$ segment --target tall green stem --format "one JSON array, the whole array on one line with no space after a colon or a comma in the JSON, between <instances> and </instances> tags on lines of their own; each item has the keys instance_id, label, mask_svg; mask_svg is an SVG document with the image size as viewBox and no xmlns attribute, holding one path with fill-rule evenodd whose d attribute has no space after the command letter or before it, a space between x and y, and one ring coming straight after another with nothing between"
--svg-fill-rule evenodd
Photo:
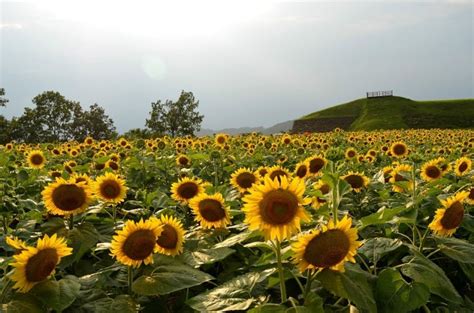
<instances>
[{"instance_id":1,"label":"tall green stem","mask_svg":"<svg viewBox=\"0 0 474 313\"><path fill-rule=\"evenodd\" d=\"M6 236L8 233L8 226L7 217L4 215L2 218L4 233Z\"/></svg>"},{"instance_id":2,"label":"tall green stem","mask_svg":"<svg viewBox=\"0 0 474 313\"><path fill-rule=\"evenodd\" d=\"M132 293L133 274L133 268L130 266L128 266L128 292L130 296Z\"/></svg>"},{"instance_id":3,"label":"tall green stem","mask_svg":"<svg viewBox=\"0 0 474 313\"><path fill-rule=\"evenodd\" d=\"M281 249L279 240L277 239L276 241L275 250L277 258L277 264L278 268L280 285L281 297L281 302L284 303L287 301L286 286L284 276L284 271L282 263L281 253Z\"/></svg>"},{"instance_id":4,"label":"tall green stem","mask_svg":"<svg viewBox=\"0 0 474 313\"><path fill-rule=\"evenodd\" d=\"M307 296L311 288L312 281L313 275L312 270L307 269L307 277L306 284L303 297L305 302L306 302L307 298Z\"/></svg>"},{"instance_id":5,"label":"tall green stem","mask_svg":"<svg viewBox=\"0 0 474 313\"><path fill-rule=\"evenodd\" d=\"M339 180L335 185L332 191L332 202L333 218L335 223L337 223L338 219L338 210L339 202L338 204L339 198Z\"/></svg>"},{"instance_id":6,"label":"tall green stem","mask_svg":"<svg viewBox=\"0 0 474 313\"><path fill-rule=\"evenodd\" d=\"M72 213L69 217L69 230L72 230L74 227L74 216Z\"/></svg>"}]
</instances>

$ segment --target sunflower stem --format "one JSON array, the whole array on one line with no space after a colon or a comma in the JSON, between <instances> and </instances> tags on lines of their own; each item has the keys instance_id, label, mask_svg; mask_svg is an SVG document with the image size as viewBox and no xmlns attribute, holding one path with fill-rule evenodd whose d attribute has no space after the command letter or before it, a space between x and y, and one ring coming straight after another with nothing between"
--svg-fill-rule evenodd
<instances>
[{"instance_id":1,"label":"sunflower stem","mask_svg":"<svg viewBox=\"0 0 474 313\"><path fill-rule=\"evenodd\" d=\"M339 180L338 180L332 192L333 197L332 201L333 217L335 223L337 224L338 220L338 201L339 193L338 195L339 189Z\"/></svg>"},{"instance_id":2,"label":"sunflower stem","mask_svg":"<svg viewBox=\"0 0 474 313\"><path fill-rule=\"evenodd\" d=\"M72 213L69 217L69 230L72 230L74 227L74 216Z\"/></svg>"},{"instance_id":3,"label":"sunflower stem","mask_svg":"<svg viewBox=\"0 0 474 313\"><path fill-rule=\"evenodd\" d=\"M3 227L4 231L4 234L7 235L8 233L8 226L7 217L4 215L2 218Z\"/></svg>"},{"instance_id":4,"label":"sunflower stem","mask_svg":"<svg viewBox=\"0 0 474 313\"><path fill-rule=\"evenodd\" d=\"M117 212L116 207L117 206L113 206L113 215L112 213L113 217L113 224L115 228L116 220L116 210Z\"/></svg>"},{"instance_id":5,"label":"sunflower stem","mask_svg":"<svg viewBox=\"0 0 474 313\"><path fill-rule=\"evenodd\" d=\"M425 232L421 238L419 247L419 251L421 252L423 248L424 244L424 242L429 231L429 229L428 227L425 231Z\"/></svg>"},{"instance_id":6,"label":"sunflower stem","mask_svg":"<svg viewBox=\"0 0 474 313\"><path fill-rule=\"evenodd\" d=\"M128 292L130 296L132 293L133 274L133 268L130 266L128 266Z\"/></svg>"},{"instance_id":7,"label":"sunflower stem","mask_svg":"<svg viewBox=\"0 0 474 313\"><path fill-rule=\"evenodd\" d=\"M281 249L280 244L280 242L277 238L275 246L275 250L277 258L277 264L278 268L280 285L281 297L281 302L284 303L287 301L286 286L284 278L284 269L282 265Z\"/></svg>"},{"instance_id":8,"label":"sunflower stem","mask_svg":"<svg viewBox=\"0 0 474 313\"><path fill-rule=\"evenodd\" d=\"M311 290L311 286L313 277L313 271L311 270L307 270L307 277L306 284L303 296L306 305L307 296L310 290ZM314 276L316 276L315 274Z\"/></svg>"}]
</instances>

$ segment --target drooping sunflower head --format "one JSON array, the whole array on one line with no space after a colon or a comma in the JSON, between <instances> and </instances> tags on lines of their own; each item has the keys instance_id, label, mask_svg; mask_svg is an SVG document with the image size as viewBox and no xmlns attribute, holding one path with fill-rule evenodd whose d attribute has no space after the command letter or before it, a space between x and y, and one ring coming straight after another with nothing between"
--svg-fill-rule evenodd
<instances>
[{"instance_id":1,"label":"drooping sunflower head","mask_svg":"<svg viewBox=\"0 0 474 313\"><path fill-rule=\"evenodd\" d=\"M249 226L250 230L262 230L266 239L277 239L280 241L284 239L289 238L299 230L301 221L309 221L309 216L303 206L311 203L311 199L304 199L305 185L304 180L297 178L289 179L283 175L280 180L275 178L273 180L266 176L263 183L255 185L251 190L250 193L243 198L244 204L242 210L245 214L245 221Z\"/></svg>"},{"instance_id":2,"label":"drooping sunflower head","mask_svg":"<svg viewBox=\"0 0 474 313\"><path fill-rule=\"evenodd\" d=\"M48 212L55 215L69 216L74 214L78 214L84 212L92 201L93 199L91 190L89 186L83 182L76 183L74 178L67 180L60 178L56 178L56 181L49 184L42 192L43 201Z\"/></svg>"},{"instance_id":3,"label":"drooping sunflower head","mask_svg":"<svg viewBox=\"0 0 474 313\"><path fill-rule=\"evenodd\" d=\"M37 241L36 247L29 247L13 257L15 261L12 265L14 268L14 272L10 278L16 283L13 287L23 293L27 292L36 284L47 279L54 271L56 266L60 261L62 257L72 254L72 249L68 247L64 238L58 238L55 233L51 238L47 235Z\"/></svg>"},{"instance_id":4,"label":"drooping sunflower head","mask_svg":"<svg viewBox=\"0 0 474 313\"><path fill-rule=\"evenodd\" d=\"M181 254L183 252L183 248L185 231L181 222L177 218L172 216L163 215L157 220L162 226L162 231L158 238L156 242L158 246L158 252L162 254L173 256Z\"/></svg>"},{"instance_id":5,"label":"drooping sunflower head","mask_svg":"<svg viewBox=\"0 0 474 313\"><path fill-rule=\"evenodd\" d=\"M198 195L204 192L204 188L205 184L201 179L197 178L192 178L186 177L181 179L177 182L172 184L171 189L173 199L181 202L186 203Z\"/></svg>"},{"instance_id":6,"label":"drooping sunflower head","mask_svg":"<svg viewBox=\"0 0 474 313\"><path fill-rule=\"evenodd\" d=\"M163 227L155 217L144 221L142 219L138 222L129 219L122 229L116 232L112 239L110 251L112 256L116 258L121 263L128 266L138 267L143 263L147 265L153 263L153 253L158 252L158 246L156 242L163 230Z\"/></svg>"},{"instance_id":7,"label":"drooping sunflower head","mask_svg":"<svg viewBox=\"0 0 474 313\"><path fill-rule=\"evenodd\" d=\"M190 158L183 154L181 154L176 157L176 165L183 167L188 167L191 163L191 162Z\"/></svg>"},{"instance_id":8,"label":"drooping sunflower head","mask_svg":"<svg viewBox=\"0 0 474 313\"><path fill-rule=\"evenodd\" d=\"M309 172L309 163L305 161L302 161L296 164L294 174L296 177L303 178L307 177L307 176Z\"/></svg>"},{"instance_id":9,"label":"drooping sunflower head","mask_svg":"<svg viewBox=\"0 0 474 313\"><path fill-rule=\"evenodd\" d=\"M458 159L457 159L455 163L455 172L457 176L463 176L465 175L471 170L472 166L472 160L467 157L462 157Z\"/></svg>"},{"instance_id":10,"label":"drooping sunflower head","mask_svg":"<svg viewBox=\"0 0 474 313\"><path fill-rule=\"evenodd\" d=\"M395 142L391 145L390 150L391 155L397 158L402 158L408 155L408 148L406 144L402 142Z\"/></svg>"},{"instance_id":11,"label":"drooping sunflower head","mask_svg":"<svg viewBox=\"0 0 474 313\"><path fill-rule=\"evenodd\" d=\"M317 209L328 201L324 198L331 190L331 189L330 185L320 179L313 187L313 189L321 192L322 193L322 197L318 196L314 197L312 202L313 208Z\"/></svg>"},{"instance_id":12,"label":"drooping sunflower head","mask_svg":"<svg viewBox=\"0 0 474 313\"><path fill-rule=\"evenodd\" d=\"M442 177L444 173L443 173L442 169L438 166L438 162L436 160L432 160L423 164L421 168L421 174L422 179L428 182L433 181Z\"/></svg>"},{"instance_id":13,"label":"drooping sunflower head","mask_svg":"<svg viewBox=\"0 0 474 313\"><path fill-rule=\"evenodd\" d=\"M327 163L327 159L323 156L321 155L317 155L308 158L304 161L307 161L309 165L309 174L312 175L317 175L321 174L321 171Z\"/></svg>"},{"instance_id":14,"label":"drooping sunflower head","mask_svg":"<svg viewBox=\"0 0 474 313\"><path fill-rule=\"evenodd\" d=\"M118 203L123 202L126 196L127 188L125 185L125 180L121 178L115 174L111 173L107 173L103 175L98 177L94 183L94 192L95 196L105 202L114 203Z\"/></svg>"},{"instance_id":15,"label":"drooping sunflower head","mask_svg":"<svg viewBox=\"0 0 474 313\"><path fill-rule=\"evenodd\" d=\"M301 235L296 242L292 244L293 256L293 261L298 267L300 271L313 270L320 268L328 268L334 270L343 272L345 261L355 263L354 257L357 253L357 250L361 244L357 239L357 229L351 227L352 222L351 218L345 217L335 224L331 219L327 225L323 225L321 230L314 230L307 234Z\"/></svg>"},{"instance_id":16,"label":"drooping sunflower head","mask_svg":"<svg viewBox=\"0 0 474 313\"><path fill-rule=\"evenodd\" d=\"M391 173L391 177L389 181L393 184L392 189L395 192L403 193L404 191L408 191L413 190L413 181L409 178L411 175L412 170L412 166L411 166L407 164L399 164L393 169ZM405 187L396 184L396 183L400 183L398 182L408 182Z\"/></svg>"},{"instance_id":17,"label":"drooping sunflower head","mask_svg":"<svg viewBox=\"0 0 474 313\"><path fill-rule=\"evenodd\" d=\"M29 152L27 156L27 160L29 167L38 169L43 168L46 162L46 158L44 156L43 152L40 150L33 150Z\"/></svg>"},{"instance_id":18,"label":"drooping sunflower head","mask_svg":"<svg viewBox=\"0 0 474 313\"><path fill-rule=\"evenodd\" d=\"M243 193L249 190L254 184L258 182L258 179L256 175L250 170L246 168L240 168L231 175L231 185L235 187L239 192Z\"/></svg>"},{"instance_id":19,"label":"drooping sunflower head","mask_svg":"<svg viewBox=\"0 0 474 313\"><path fill-rule=\"evenodd\" d=\"M230 222L230 214L229 207L225 207L225 202L222 194L218 193L211 195L205 194L207 193L203 193L189 201L189 205L193 212L195 216L195 220L200 223L201 227L206 229L215 228L225 228Z\"/></svg>"},{"instance_id":20,"label":"drooping sunflower head","mask_svg":"<svg viewBox=\"0 0 474 313\"><path fill-rule=\"evenodd\" d=\"M344 176L341 177L341 179L345 180L351 187L353 191L357 192L361 192L362 188L366 188L369 182L369 178L362 173L361 173L350 171L349 173Z\"/></svg>"},{"instance_id":21,"label":"drooping sunflower head","mask_svg":"<svg viewBox=\"0 0 474 313\"><path fill-rule=\"evenodd\" d=\"M442 208L437 209L435 216L433 220L429 225L429 228L436 234L442 236L451 236L456 230L460 225L463 219L464 215L464 205L463 203L468 196L470 192L464 191L460 192L453 196L441 201Z\"/></svg>"}]
</instances>

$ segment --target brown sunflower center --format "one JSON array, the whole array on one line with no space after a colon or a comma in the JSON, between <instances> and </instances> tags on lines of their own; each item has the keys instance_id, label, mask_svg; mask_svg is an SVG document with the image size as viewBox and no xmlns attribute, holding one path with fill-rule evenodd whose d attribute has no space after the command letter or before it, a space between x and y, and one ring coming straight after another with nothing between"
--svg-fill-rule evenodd
<instances>
[{"instance_id":1,"label":"brown sunflower center","mask_svg":"<svg viewBox=\"0 0 474 313\"><path fill-rule=\"evenodd\" d=\"M190 199L196 196L198 192L199 189L197 184L193 182L186 182L184 183L183 183L178 187L177 192L179 195L181 197L185 199Z\"/></svg>"},{"instance_id":2,"label":"brown sunflower center","mask_svg":"<svg viewBox=\"0 0 474 313\"><path fill-rule=\"evenodd\" d=\"M32 155L30 159L32 164L36 165L40 165L42 164L44 159L43 158L40 154L36 154Z\"/></svg>"},{"instance_id":3,"label":"brown sunflower center","mask_svg":"<svg viewBox=\"0 0 474 313\"><path fill-rule=\"evenodd\" d=\"M224 144L225 142L225 138L221 136L220 135L217 139L217 142L220 144Z\"/></svg>"},{"instance_id":4,"label":"brown sunflower center","mask_svg":"<svg viewBox=\"0 0 474 313\"><path fill-rule=\"evenodd\" d=\"M301 178L305 177L308 171L308 169L306 165L302 165L300 166L299 166L296 172L296 175Z\"/></svg>"},{"instance_id":5,"label":"brown sunflower center","mask_svg":"<svg viewBox=\"0 0 474 313\"><path fill-rule=\"evenodd\" d=\"M54 189L52 196L52 200L56 207L64 211L72 211L77 209L81 207L85 204L86 200L86 194L84 190L80 187L74 184L63 184Z\"/></svg>"},{"instance_id":6,"label":"brown sunflower center","mask_svg":"<svg viewBox=\"0 0 474 313\"><path fill-rule=\"evenodd\" d=\"M352 188L356 189L361 188L364 186L364 180L362 176L354 174L351 174L344 178L345 181L350 184Z\"/></svg>"},{"instance_id":7,"label":"brown sunflower center","mask_svg":"<svg viewBox=\"0 0 474 313\"><path fill-rule=\"evenodd\" d=\"M353 158L356 154L355 155L355 151L351 150L347 152L347 154L349 158Z\"/></svg>"},{"instance_id":8,"label":"brown sunflower center","mask_svg":"<svg viewBox=\"0 0 474 313\"><path fill-rule=\"evenodd\" d=\"M305 250L303 257L306 261L314 266L325 268L334 266L343 261L350 249L350 241L344 231L337 229L332 229L318 235L313 238L308 244Z\"/></svg>"},{"instance_id":9,"label":"brown sunflower center","mask_svg":"<svg viewBox=\"0 0 474 313\"><path fill-rule=\"evenodd\" d=\"M461 171L461 173L467 170L468 166L469 165L465 162L463 162L459 165L458 169L460 173Z\"/></svg>"},{"instance_id":10,"label":"brown sunflower center","mask_svg":"<svg viewBox=\"0 0 474 313\"><path fill-rule=\"evenodd\" d=\"M101 183L100 190L101 194L107 199L113 199L117 198L120 194L121 190L120 186L118 182L114 180L107 180Z\"/></svg>"},{"instance_id":11,"label":"brown sunflower center","mask_svg":"<svg viewBox=\"0 0 474 313\"><path fill-rule=\"evenodd\" d=\"M393 148L393 150L394 154L398 156L403 155L406 153L406 149L405 145L401 144L396 144Z\"/></svg>"},{"instance_id":12,"label":"brown sunflower center","mask_svg":"<svg viewBox=\"0 0 474 313\"><path fill-rule=\"evenodd\" d=\"M330 191L330 186L328 184L324 184L320 186L319 190L320 190L323 195L324 193L324 195L329 193Z\"/></svg>"},{"instance_id":13,"label":"brown sunflower center","mask_svg":"<svg viewBox=\"0 0 474 313\"><path fill-rule=\"evenodd\" d=\"M147 258L153 251L156 243L156 238L152 230L146 229L139 229L129 235L125 241L122 248L124 254L131 259L136 260L143 260Z\"/></svg>"},{"instance_id":14,"label":"brown sunflower center","mask_svg":"<svg viewBox=\"0 0 474 313\"><path fill-rule=\"evenodd\" d=\"M118 170L118 168L119 168L117 163L113 161L110 161L108 164L109 167L114 170Z\"/></svg>"},{"instance_id":15,"label":"brown sunflower center","mask_svg":"<svg viewBox=\"0 0 474 313\"><path fill-rule=\"evenodd\" d=\"M244 173L239 174L236 179L238 185L242 188L247 189L251 187L255 182L256 180L255 176L251 173L247 172L242 172Z\"/></svg>"},{"instance_id":16,"label":"brown sunflower center","mask_svg":"<svg viewBox=\"0 0 474 313\"><path fill-rule=\"evenodd\" d=\"M269 176L273 181L276 178L278 178L280 181L280 177L287 176L287 173L285 171L281 170L274 170L274 172L273 170Z\"/></svg>"},{"instance_id":17,"label":"brown sunflower center","mask_svg":"<svg viewBox=\"0 0 474 313\"><path fill-rule=\"evenodd\" d=\"M203 199L203 200L199 202L199 211L201 215L206 221L213 222L219 221L225 218L226 214L224 209L219 201L214 199Z\"/></svg>"},{"instance_id":18,"label":"brown sunflower center","mask_svg":"<svg viewBox=\"0 0 474 313\"><path fill-rule=\"evenodd\" d=\"M428 166L425 171L425 174L430 178L434 178L432 179L439 178L441 175L441 171L437 166L431 165L433 166Z\"/></svg>"},{"instance_id":19,"label":"brown sunflower center","mask_svg":"<svg viewBox=\"0 0 474 313\"><path fill-rule=\"evenodd\" d=\"M470 192L468 196L469 199L474 201L474 188L471 188Z\"/></svg>"},{"instance_id":20,"label":"brown sunflower center","mask_svg":"<svg viewBox=\"0 0 474 313\"><path fill-rule=\"evenodd\" d=\"M407 181L407 179L401 175L397 173L396 174L394 177L396 182L403 181Z\"/></svg>"},{"instance_id":21,"label":"brown sunflower center","mask_svg":"<svg viewBox=\"0 0 474 313\"><path fill-rule=\"evenodd\" d=\"M188 159L185 157L180 157L179 160L178 159L180 165L184 165L183 166L188 164Z\"/></svg>"},{"instance_id":22,"label":"brown sunflower center","mask_svg":"<svg viewBox=\"0 0 474 313\"><path fill-rule=\"evenodd\" d=\"M321 170L324 166L325 165L325 161L323 159L319 158L315 158L311 160L310 159L309 165L309 169L310 173L316 173Z\"/></svg>"},{"instance_id":23,"label":"brown sunflower center","mask_svg":"<svg viewBox=\"0 0 474 313\"><path fill-rule=\"evenodd\" d=\"M56 249L51 248L47 248L39 251L38 253L33 256L29 258L25 267L25 275L28 282L39 282L45 280L53 271L59 259L57 253Z\"/></svg>"},{"instance_id":24,"label":"brown sunflower center","mask_svg":"<svg viewBox=\"0 0 474 313\"><path fill-rule=\"evenodd\" d=\"M157 242L159 246L160 246L167 249L173 249L177 246L178 240L178 234L174 227L170 226L169 224L165 224L163 227L163 231L162 232L158 238Z\"/></svg>"},{"instance_id":25,"label":"brown sunflower center","mask_svg":"<svg viewBox=\"0 0 474 313\"><path fill-rule=\"evenodd\" d=\"M297 197L291 192L287 190L277 189L279 190L273 190L267 193L260 202L259 205L260 214L264 222L273 225L279 225L286 224L292 221L296 215L298 210L299 205Z\"/></svg>"},{"instance_id":26,"label":"brown sunflower center","mask_svg":"<svg viewBox=\"0 0 474 313\"><path fill-rule=\"evenodd\" d=\"M448 208L446 210L443 216L440 221L441 225L446 229L452 229L456 228L461 224L464 214L464 208L463 204L458 201L456 201Z\"/></svg>"}]
</instances>

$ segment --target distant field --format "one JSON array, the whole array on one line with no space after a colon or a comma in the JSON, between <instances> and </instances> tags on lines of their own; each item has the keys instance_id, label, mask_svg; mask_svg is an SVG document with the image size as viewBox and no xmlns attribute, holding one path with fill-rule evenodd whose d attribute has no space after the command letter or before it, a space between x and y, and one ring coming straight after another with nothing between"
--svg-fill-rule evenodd
<instances>
[{"instance_id":1,"label":"distant field","mask_svg":"<svg viewBox=\"0 0 474 313\"><path fill-rule=\"evenodd\" d=\"M349 130L403 129L410 128L474 128L474 99L439 100L433 101L416 101L401 97L395 97L375 98L369 99L363 98L303 116L300 120L315 120L315 124L318 120L327 124L327 119L344 117L353 118Z\"/></svg>"}]
</instances>

